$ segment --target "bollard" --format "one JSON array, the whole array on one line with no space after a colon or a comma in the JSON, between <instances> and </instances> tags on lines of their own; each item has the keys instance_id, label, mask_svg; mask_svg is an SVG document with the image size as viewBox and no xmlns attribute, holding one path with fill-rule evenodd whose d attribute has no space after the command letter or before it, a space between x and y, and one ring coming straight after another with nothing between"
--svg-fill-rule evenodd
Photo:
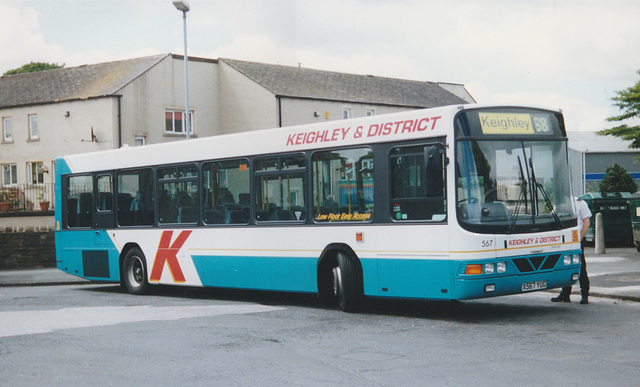
<instances>
[{"instance_id":1,"label":"bollard","mask_svg":"<svg viewBox=\"0 0 640 387\"><path fill-rule=\"evenodd\" d=\"M595 254L605 254L606 252L604 238L604 234L603 217L602 213L597 213L595 217Z\"/></svg>"}]
</instances>

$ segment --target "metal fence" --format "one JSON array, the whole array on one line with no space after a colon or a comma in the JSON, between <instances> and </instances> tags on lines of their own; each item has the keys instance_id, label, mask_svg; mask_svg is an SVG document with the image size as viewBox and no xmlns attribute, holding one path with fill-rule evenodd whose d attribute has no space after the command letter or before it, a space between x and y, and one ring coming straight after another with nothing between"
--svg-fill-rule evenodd
<instances>
[{"instance_id":1,"label":"metal fence","mask_svg":"<svg viewBox=\"0 0 640 387\"><path fill-rule=\"evenodd\" d=\"M48 211L53 209L53 183L43 184L32 185L22 184L0 187L0 212L17 212Z\"/></svg>"}]
</instances>

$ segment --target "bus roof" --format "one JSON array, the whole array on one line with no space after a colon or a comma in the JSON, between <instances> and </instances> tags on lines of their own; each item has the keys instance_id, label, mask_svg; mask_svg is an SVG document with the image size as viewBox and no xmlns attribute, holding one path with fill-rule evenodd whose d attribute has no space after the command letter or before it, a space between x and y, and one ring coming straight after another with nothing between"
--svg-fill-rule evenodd
<instances>
[{"instance_id":1,"label":"bus roof","mask_svg":"<svg viewBox=\"0 0 640 387\"><path fill-rule=\"evenodd\" d=\"M453 133L453 118L458 111L484 108L507 107L533 108L547 110L551 109L529 106L468 104L470 105L455 105L374 116L324 122L318 123L216 136L135 147L125 147L118 149L66 156L62 157L66 162L72 173L141 167L162 164L218 159L274 153L282 153L324 148L350 146L391 141L405 141L427 137L447 136Z\"/></svg>"}]
</instances>

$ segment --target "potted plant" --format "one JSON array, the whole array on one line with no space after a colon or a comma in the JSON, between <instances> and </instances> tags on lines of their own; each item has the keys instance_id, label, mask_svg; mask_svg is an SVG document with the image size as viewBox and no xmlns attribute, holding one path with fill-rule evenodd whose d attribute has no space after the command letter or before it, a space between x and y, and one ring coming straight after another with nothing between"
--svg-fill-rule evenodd
<instances>
[{"instance_id":1,"label":"potted plant","mask_svg":"<svg viewBox=\"0 0 640 387\"><path fill-rule=\"evenodd\" d=\"M0 191L0 212L6 212L8 211L10 207L10 203L9 198L10 200L10 195L7 189L3 189L1 190Z\"/></svg>"},{"instance_id":2,"label":"potted plant","mask_svg":"<svg viewBox=\"0 0 640 387\"><path fill-rule=\"evenodd\" d=\"M47 211L49 208L50 203L45 197L45 187L43 186L39 188L38 195L39 206L41 211Z\"/></svg>"}]
</instances>

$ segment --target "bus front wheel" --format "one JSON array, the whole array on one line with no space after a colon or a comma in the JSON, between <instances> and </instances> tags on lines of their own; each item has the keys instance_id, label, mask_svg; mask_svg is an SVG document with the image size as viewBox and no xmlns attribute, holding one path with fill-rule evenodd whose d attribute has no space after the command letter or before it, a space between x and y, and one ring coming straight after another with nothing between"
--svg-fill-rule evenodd
<instances>
[{"instance_id":1,"label":"bus front wheel","mask_svg":"<svg viewBox=\"0 0 640 387\"><path fill-rule=\"evenodd\" d=\"M122 271L124 285L131 294L135 294L137 295L147 293L149 286L147 279L146 265L144 255L139 248L131 248L124 257Z\"/></svg>"},{"instance_id":2,"label":"bus front wheel","mask_svg":"<svg viewBox=\"0 0 640 387\"><path fill-rule=\"evenodd\" d=\"M357 310L362 300L362 292L360 284L359 273L356 265L354 261L341 252L337 252L337 266L333 267L332 272L332 276L333 292L338 302L340 309L346 312L353 312Z\"/></svg>"}]
</instances>

